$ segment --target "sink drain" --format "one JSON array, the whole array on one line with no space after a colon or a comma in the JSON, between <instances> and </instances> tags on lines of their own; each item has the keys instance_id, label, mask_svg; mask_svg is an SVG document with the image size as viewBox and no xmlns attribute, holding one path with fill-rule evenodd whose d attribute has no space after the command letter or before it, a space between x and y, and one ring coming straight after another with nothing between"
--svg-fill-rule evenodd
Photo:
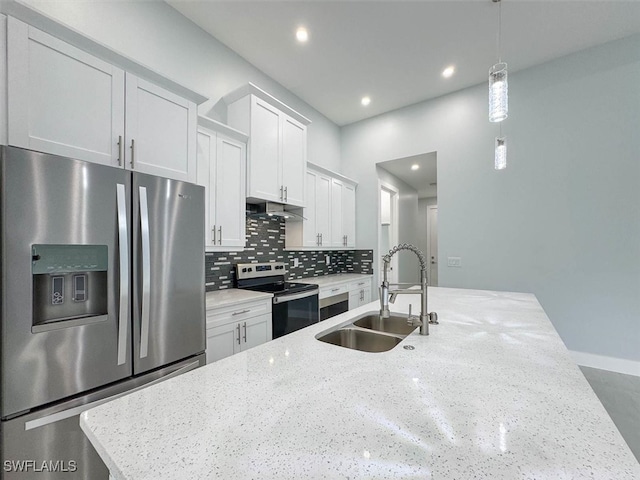
<instances>
[{"instance_id":1,"label":"sink drain","mask_svg":"<svg viewBox=\"0 0 640 480\"><path fill-rule=\"evenodd\" d=\"M415 348L414 346L410 345L405 345L403 348L406 350L414 350Z\"/></svg>"}]
</instances>

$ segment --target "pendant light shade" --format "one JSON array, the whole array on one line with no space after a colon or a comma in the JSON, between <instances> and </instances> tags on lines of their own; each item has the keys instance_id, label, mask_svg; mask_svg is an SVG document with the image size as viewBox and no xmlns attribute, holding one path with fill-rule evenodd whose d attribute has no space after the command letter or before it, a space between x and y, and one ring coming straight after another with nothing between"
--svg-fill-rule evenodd
<instances>
[{"instance_id":1,"label":"pendant light shade","mask_svg":"<svg viewBox=\"0 0 640 480\"><path fill-rule=\"evenodd\" d=\"M500 122L504 120L508 117L508 81L507 64L503 62L493 65L489 71L489 118L490 122Z\"/></svg>"},{"instance_id":2,"label":"pendant light shade","mask_svg":"<svg viewBox=\"0 0 640 480\"><path fill-rule=\"evenodd\" d=\"M505 169L507 165L507 150L506 137L495 137L495 169L500 170Z\"/></svg>"}]
</instances>

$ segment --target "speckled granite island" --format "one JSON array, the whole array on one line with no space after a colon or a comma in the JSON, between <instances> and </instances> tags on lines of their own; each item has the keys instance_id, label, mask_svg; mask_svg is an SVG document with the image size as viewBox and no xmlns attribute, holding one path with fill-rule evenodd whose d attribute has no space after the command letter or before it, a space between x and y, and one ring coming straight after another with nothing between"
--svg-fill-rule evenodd
<instances>
[{"instance_id":1,"label":"speckled granite island","mask_svg":"<svg viewBox=\"0 0 640 480\"><path fill-rule=\"evenodd\" d=\"M376 302L85 412L80 424L117 480L200 479L418 479L613 479L640 479L640 466L576 365L533 295L430 287L429 308L439 313L440 325L432 326L430 337L414 333L389 352L367 354L318 341L314 336L363 312L377 310ZM407 312L410 300L416 309L420 297L401 295L392 309Z\"/></svg>"}]
</instances>

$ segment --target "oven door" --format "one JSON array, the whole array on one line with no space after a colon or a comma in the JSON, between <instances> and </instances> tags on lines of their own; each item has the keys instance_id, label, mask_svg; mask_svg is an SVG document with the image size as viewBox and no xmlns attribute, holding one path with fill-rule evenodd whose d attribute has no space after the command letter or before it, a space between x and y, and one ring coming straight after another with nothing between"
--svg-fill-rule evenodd
<instances>
[{"instance_id":1,"label":"oven door","mask_svg":"<svg viewBox=\"0 0 640 480\"><path fill-rule=\"evenodd\" d=\"M308 326L319 322L319 310L318 289L291 294L280 295L273 297L272 316L273 338L277 338Z\"/></svg>"}]
</instances>

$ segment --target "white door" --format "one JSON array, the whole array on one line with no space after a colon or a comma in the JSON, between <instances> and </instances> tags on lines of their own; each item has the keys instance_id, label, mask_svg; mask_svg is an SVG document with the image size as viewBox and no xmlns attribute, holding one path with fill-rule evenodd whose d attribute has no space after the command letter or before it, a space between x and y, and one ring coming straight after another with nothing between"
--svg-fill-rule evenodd
<instances>
[{"instance_id":1,"label":"white door","mask_svg":"<svg viewBox=\"0 0 640 480\"><path fill-rule=\"evenodd\" d=\"M345 242L343 230L343 182L336 179L332 179L331 190L331 241L330 246L335 247L345 247Z\"/></svg>"},{"instance_id":2,"label":"white door","mask_svg":"<svg viewBox=\"0 0 640 480\"><path fill-rule=\"evenodd\" d=\"M8 31L7 57L8 67L8 144L16 146L111 166L121 166L123 162L118 143L124 134L124 72L117 68L14 18L8 17Z\"/></svg>"},{"instance_id":3,"label":"white door","mask_svg":"<svg viewBox=\"0 0 640 480\"><path fill-rule=\"evenodd\" d=\"M306 127L282 113L282 183L284 187L284 203L296 206L305 206L305 193L304 189L305 185L306 159Z\"/></svg>"},{"instance_id":4,"label":"white door","mask_svg":"<svg viewBox=\"0 0 640 480\"><path fill-rule=\"evenodd\" d=\"M438 286L438 243L437 228L438 206L428 206L428 240L429 274L429 286Z\"/></svg>"},{"instance_id":5,"label":"white door","mask_svg":"<svg viewBox=\"0 0 640 480\"><path fill-rule=\"evenodd\" d=\"M127 161L125 165L127 169L182 181L196 182L196 148L197 112L195 104L166 90L126 72L126 140L125 157Z\"/></svg>"},{"instance_id":6,"label":"white door","mask_svg":"<svg viewBox=\"0 0 640 480\"><path fill-rule=\"evenodd\" d=\"M283 186L281 182L280 143L280 112L273 107L252 95L251 100L251 129L249 142L247 196L269 201L283 202Z\"/></svg>"},{"instance_id":7,"label":"white door","mask_svg":"<svg viewBox=\"0 0 640 480\"><path fill-rule=\"evenodd\" d=\"M308 247L314 247L318 246L319 240L317 226L317 213L318 191L319 185L318 174L308 169L306 176L306 192L307 200L306 205L303 211L304 220L303 221L303 246Z\"/></svg>"},{"instance_id":8,"label":"white door","mask_svg":"<svg viewBox=\"0 0 640 480\"><path fill-rule=\"evenodd\" d=\"M344 182L342 193L342 222L343 226L342 230L345 237L347 247L356 247L355 229L356 217L355 186Z\"/></svg>"},{"instance_id":9,"label":"white door","mask_svg":"<svg viewBox=\"0 0 640 480\"><path fill-rule=\"evenodd\" d=\"M330 239L331 225L331 196L332 180L330 177L319 174L317 178L318 185L316 195L316 227L319 240L319 246L330 246L331 238Z\"/></svg>"},{"instance_id":10,"label":"white door","mask_svg":"<svg viewBox=\"0 0 640 480\"><path fill-rule=\"evenodd\" d=\"M215 170L216 133L199 127L197 139L197 174L196 183L201 186L205 187L205 247L211 247L215 245L215 226L216 222L215 215L215 183L210 182L212 175Z\"/></svg>"},{"instance_id":11,"label":"white door","mask_svg":"<svg viewBox=\"0 0 640 480\"><path fill-rule=\"evenodd\" d=\"M245 144L218 135L217 142L217 154L215 174L211 178L211 184L215 185L216 219L218 245L229 247L244 247L246 226L245 215Z\"/></svg>"}]
</instances>

